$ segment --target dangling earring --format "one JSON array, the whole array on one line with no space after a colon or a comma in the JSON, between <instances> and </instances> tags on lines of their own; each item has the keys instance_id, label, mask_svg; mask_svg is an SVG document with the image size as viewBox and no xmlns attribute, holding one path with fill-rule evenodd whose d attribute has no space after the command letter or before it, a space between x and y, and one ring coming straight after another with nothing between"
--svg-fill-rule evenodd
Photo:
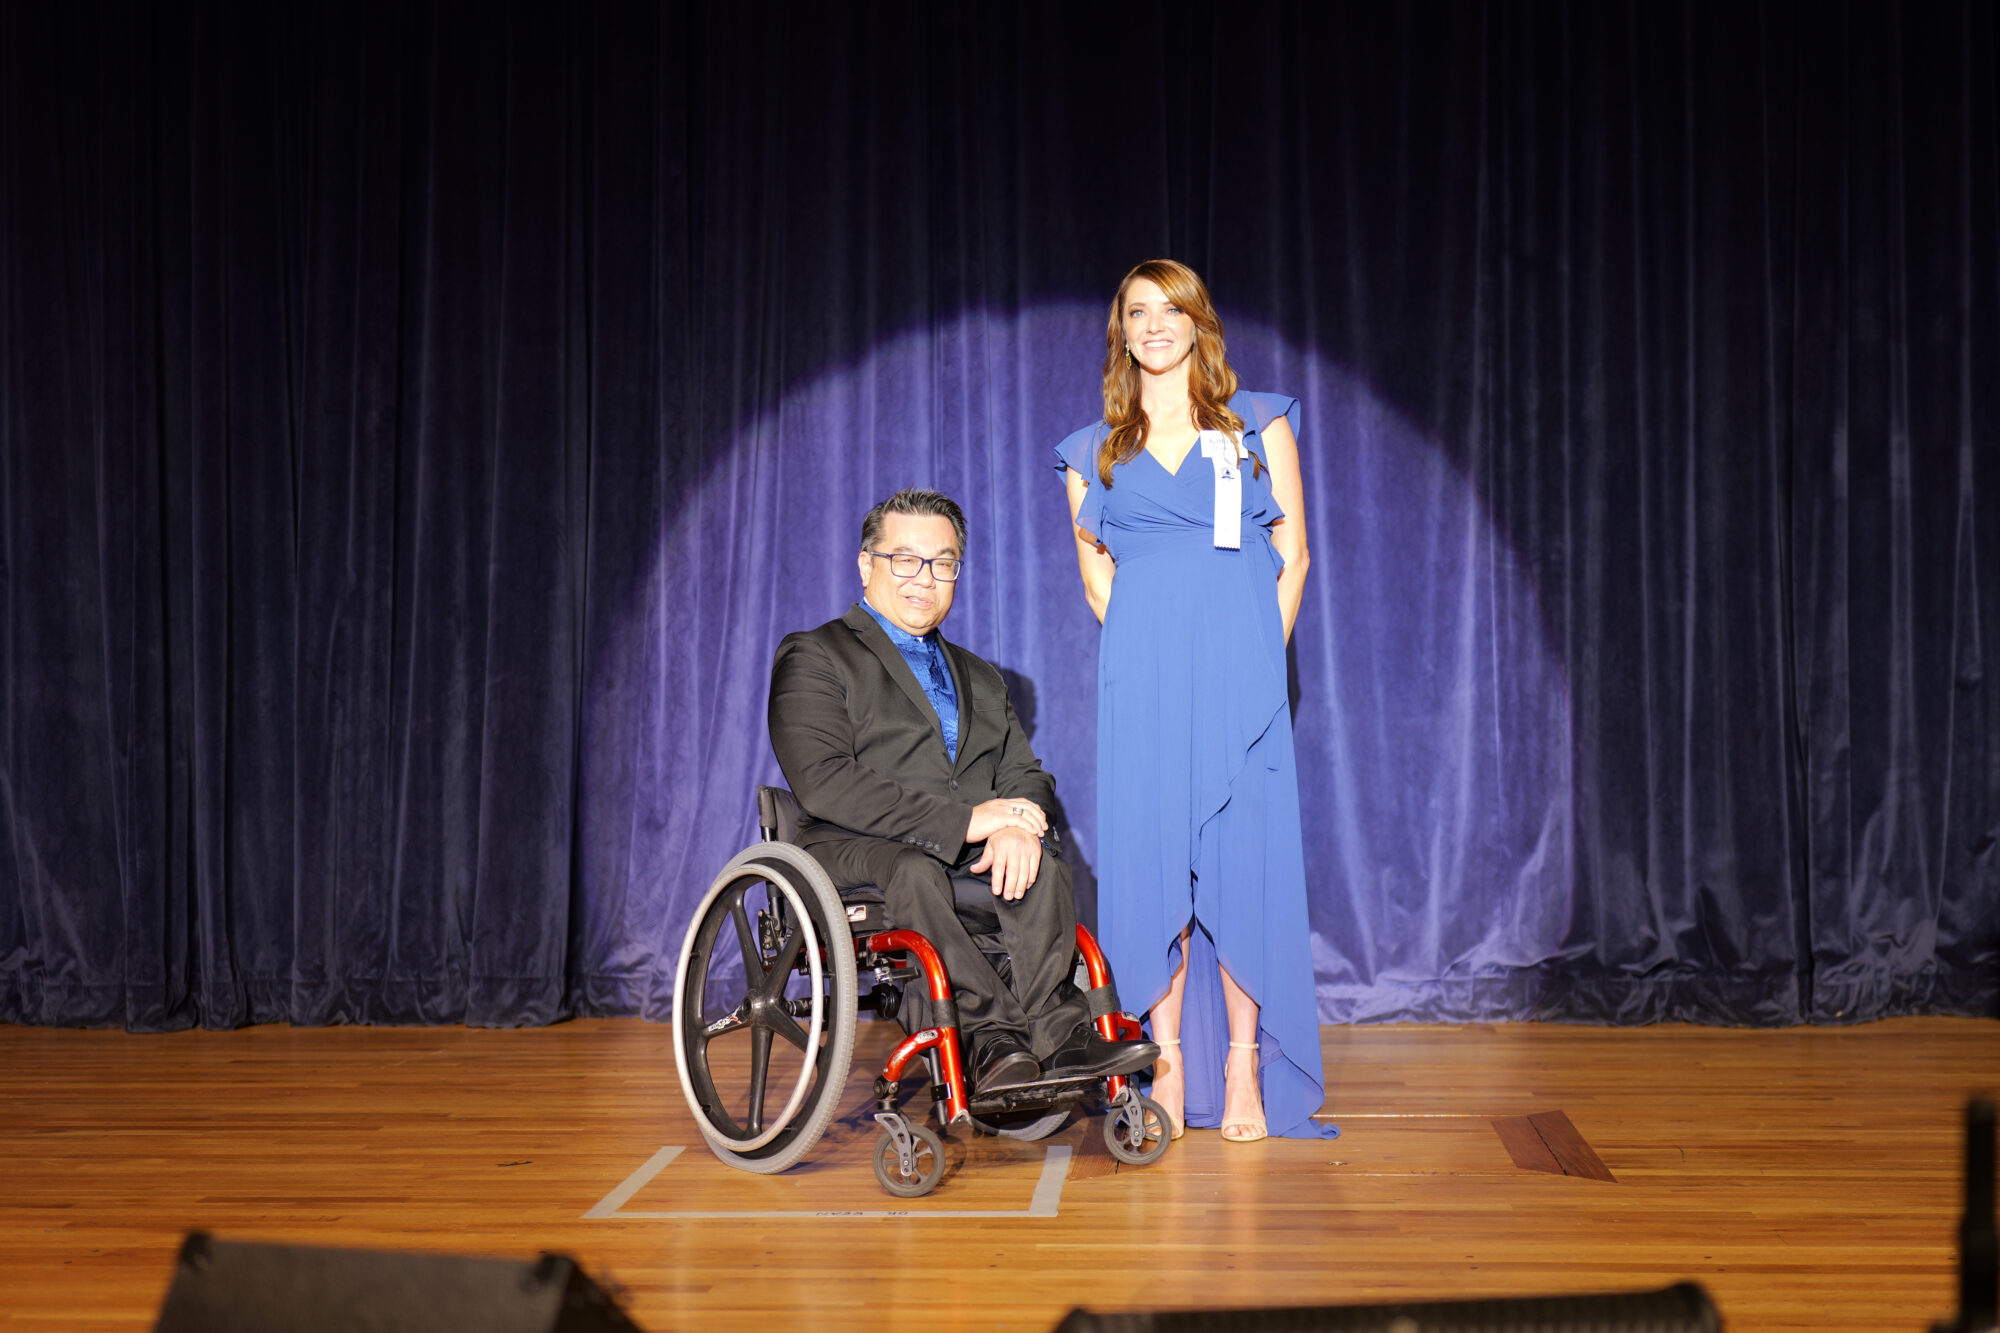
<instances>
[{"instance_id":1,"label":"dangling earring","mask_svg":"<svg viewBox=\"0 0 2000 1333\"><path fill-rule=\"evenodd\" d=\"M1133 364L1134 359L1131 352L1129 344L1125 350L1125 357L1128 367Z\"/></svg>"}]
</instances>

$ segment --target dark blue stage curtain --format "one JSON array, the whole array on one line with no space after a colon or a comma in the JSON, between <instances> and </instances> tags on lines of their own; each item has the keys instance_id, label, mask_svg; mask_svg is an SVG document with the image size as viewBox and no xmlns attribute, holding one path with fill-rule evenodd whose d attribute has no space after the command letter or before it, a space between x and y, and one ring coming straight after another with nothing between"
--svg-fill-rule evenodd
<instances>
[{"instance_id":1,"label":"dark blue stage curtain","mask_svg":"<svg viewBox=\"0 0 2000 1333\"><path fill-rule=\"evenodd\" d=\"M0 1019L152 1030L274 1021L529 1024L580 1014L667 1014L683 923L721 861L753 837L752 784L777 778L761 715L776 640L847 607L861 510L903 482L949 489L970 511L970 566L949 631L1010 672L1088 871L1093 851L1095 626L1081 598L1051 445L1095 416L1105 307L1127 265L1171 253L1209 276L1247 386L1299 396L1313 569L1293 654L1319 992L1324 1019L1843 1022L1909 1012L1993 1014L2000 999L2000 466L2000 56L1992 4L1642 3L1078 6L74 3L0 5Z\"/></svg>"}]
</instances>

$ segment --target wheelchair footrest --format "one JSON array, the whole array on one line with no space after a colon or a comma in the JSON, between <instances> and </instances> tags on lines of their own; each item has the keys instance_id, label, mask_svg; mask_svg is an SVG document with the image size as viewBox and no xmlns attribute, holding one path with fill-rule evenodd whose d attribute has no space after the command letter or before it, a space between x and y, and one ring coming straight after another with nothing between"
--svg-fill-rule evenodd
<instances>
[{"instance_id":1,"label":"wheelchair footrest","mask_svg":"<svg viewBox=\"0 0 2000 1333\"><path fill-rule=\"evenodd\" d=\"M1049 1109L1091 1101L1101 1097L1105 1080L1099 1077L1048 1080L1027 1084L1015 1085L971 1096L969 1106L972 1115L979 1117L1042 1109Z\"/></svg>"}]
</instances>

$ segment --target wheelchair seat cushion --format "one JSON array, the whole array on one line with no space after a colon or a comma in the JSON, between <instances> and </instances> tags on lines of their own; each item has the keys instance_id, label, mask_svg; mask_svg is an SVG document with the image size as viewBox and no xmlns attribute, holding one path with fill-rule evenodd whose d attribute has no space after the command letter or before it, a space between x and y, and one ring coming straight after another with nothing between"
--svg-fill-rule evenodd
<instances>
[{"instance_id":1,"label":"wheelchair seat cushion","mask_svg":"<svg viewBox=\"0 0 2000 1333\"><path fill-rule=\"evenodd\" d=\"M858 936L870 935L893 927L882 892L876 886L866 885L838 891L845 908L851 934Z\"/></svg>"}]
</instances>

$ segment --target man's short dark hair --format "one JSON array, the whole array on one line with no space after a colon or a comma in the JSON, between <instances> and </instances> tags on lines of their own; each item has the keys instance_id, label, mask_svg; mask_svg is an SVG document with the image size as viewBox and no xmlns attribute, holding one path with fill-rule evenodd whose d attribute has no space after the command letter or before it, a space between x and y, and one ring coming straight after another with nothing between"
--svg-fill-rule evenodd
<instances>
[{"instance_id":1,"label":"man's short dark hair","mask_svg":"<svg viewBox=\"0 0 2000 1333\"><path fill-rule=\"evenodd\" d=\"M940 492L925 489L903 488L874 506L864 518L861 534L861 549L872 550L880 539L885 517L892 514L945 517L951 522L960 556L966 555L966 527L963 512L958 504Z\"/></svg>"}]
</instances>

